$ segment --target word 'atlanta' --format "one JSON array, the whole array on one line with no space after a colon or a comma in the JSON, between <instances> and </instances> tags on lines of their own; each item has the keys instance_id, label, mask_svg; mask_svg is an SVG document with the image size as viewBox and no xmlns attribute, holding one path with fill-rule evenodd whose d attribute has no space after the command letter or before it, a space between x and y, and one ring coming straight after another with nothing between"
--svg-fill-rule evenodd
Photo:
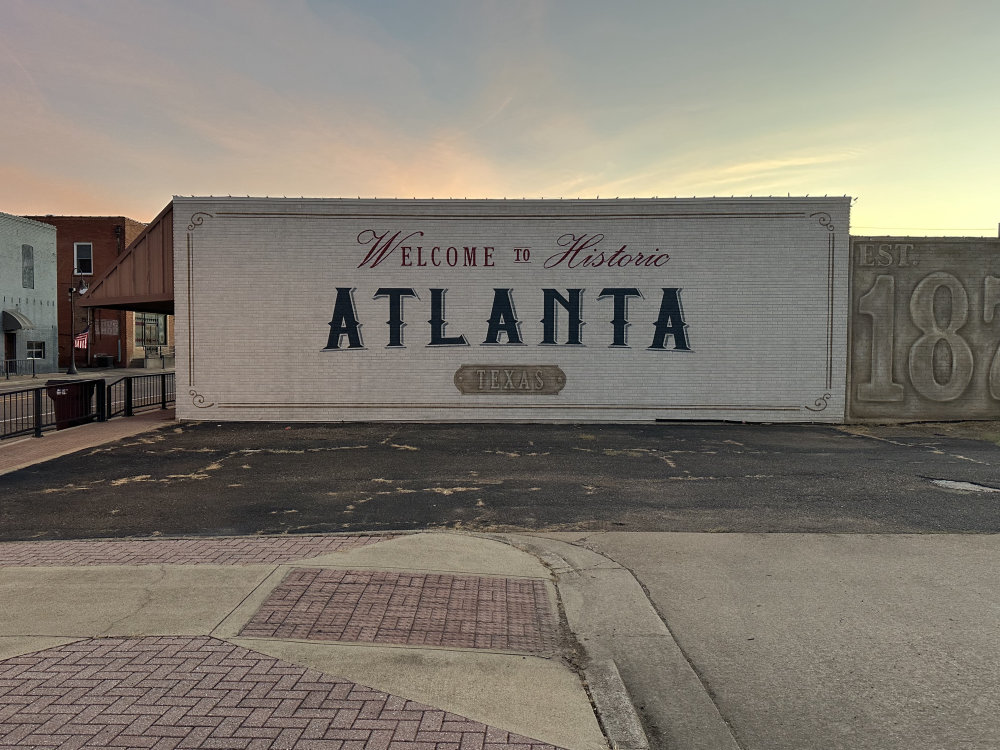
<instances>
[{"instance_id":1,"label":"word 'atlanta'","mask_svg":"<svg viewBox=\"0 0 1000 750\"><path fill-rule=\"evenodd\" d=\"M558 289L541 289L543 300L543 335L539 345L582 346L582 305L584 289L567 289L565 297ZM659 312L653 326L652 340L649 349L690 351L689 338L680 299L681 288L662 288ZM359 318L351 287L338 287L326 350L364 349ZM513 290L509 288L495 288L486 336L481 345L524 345L520 322L515 314ZM603 288L596 299L609 299L612 307L612 348L628 348L628 311L630 298L645 299L639 288ZM393 287L377 289L372 299L388 299L389 337L387 348L403 348L404 299L419 298L413 288ZM465 335L449 336L445 335L445 299L447 288L430 289L430 339L427 346L470 346ZM559 308L565 311L566 323L565 340L558 340ZM673 347L668 346L668 339L673 339Z\"/></svg>"}]
</instances>

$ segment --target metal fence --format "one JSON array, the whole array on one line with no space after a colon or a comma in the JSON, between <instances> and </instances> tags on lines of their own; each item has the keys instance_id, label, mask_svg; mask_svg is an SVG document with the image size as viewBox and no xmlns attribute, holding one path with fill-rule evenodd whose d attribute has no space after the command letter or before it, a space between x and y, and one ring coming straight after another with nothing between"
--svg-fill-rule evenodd
<instances>
[{"instance_id":1,"label":"metal fence","mask_svg":"<svg viewBox=\"0 0 1000 750\"><path fill-rule=\"evenodd\" d=\"M7 359L0 362L0 377L7 379L13 376L25 376L30 375L34 377L38 374L48 372L48 367L49 363L45 360L33 359Z\"/></svg>"},{"instance_id":2,"label":"metal fence","mask_svg":"<svg viewBox=\"0 0 1000 750\"><path fill-rule=\"evenodd\" d=\"M166 408L175 401L175 376L172 371L150 375L127 376L109 384L104 379L74 380L51 380L44 386L0 393L0 439L32 434L39 438L45 430L66 427L93 421L103 421L119 416L131 416L140 411L155 408Z\"/></svg>"},{"instance_id":3,"label":"metal fence","mask_svg":"<svg viewBox=\"0 0 1000 750\"><path fill-rule=\"evenodd\" d=\"M127 377L107 386L107 417L131 416L137 411L157 407L166 409L168 405L175 402L175 377L173 372Z\"/></svg>"}]
</instances>

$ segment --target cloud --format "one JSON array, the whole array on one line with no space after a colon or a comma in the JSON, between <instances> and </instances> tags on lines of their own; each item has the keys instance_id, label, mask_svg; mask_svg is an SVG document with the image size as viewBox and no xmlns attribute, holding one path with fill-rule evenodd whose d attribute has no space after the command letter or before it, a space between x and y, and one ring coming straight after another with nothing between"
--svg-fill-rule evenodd
<instances>
[{"instance_id":1,"label":"cloud","mask_svg":"<svg viewBox=\"0 0 1000 750\"><path fill-rule=\"evenodd\" d=\"M986 165L996 163L996 102L971 92L991 91L997 68L986 47L937 39L935 76L904 87L894 75L927 68L906 45L893 47L892 62L833 44L854 23L846 12L819 25L815 7L797 8L798 20L783 29L777 8L765 18L741 9L761 39L697 4L629 11L593 2L570 4L519 2L390 4L348 0L336 2L220 0L150 3L127 0L6 0L0 30L0 98L8 115L0 120L1 210L18 213L121 213L148 220L175 194L449 197L621 197L845 192L879 197L865 203L900 217L938 212L945 227L970 207L995 214L997 189ZM872 23L857 33L872 43L895 22L891 13L871 10ZM791 48L772 44L805 27ZM979 63L947 70L948 58ZM909 99L915 84L933 93ZM789 49L818 52L791 60ZM711 33L714 47L693 31ZM933 31L933 17L918 23Z\"/></svg>"}]
</instances>

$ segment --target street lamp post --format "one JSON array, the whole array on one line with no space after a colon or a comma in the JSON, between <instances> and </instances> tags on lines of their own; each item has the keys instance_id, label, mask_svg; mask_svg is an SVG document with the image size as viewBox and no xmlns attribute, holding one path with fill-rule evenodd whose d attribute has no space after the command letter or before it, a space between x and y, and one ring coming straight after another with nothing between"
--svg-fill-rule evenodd
<instances>
[{"instance_id":1,"label":"street lamp post","mask_svg":"<svg viewBox=\"0 0 1000 750\"><path fill-rule=\"evenodd\" d=\"M85 279L80 278L80 274L79 269L74 269L73 277L74 279L74 285L69 287L70 315L70 364L65 374L77 376L78 372L76 367L75 354L76 345L75 340L76 336L75 331L75 299L77 295L81 295L87 291L89 287Z\"/></svg>"}]
</instances>

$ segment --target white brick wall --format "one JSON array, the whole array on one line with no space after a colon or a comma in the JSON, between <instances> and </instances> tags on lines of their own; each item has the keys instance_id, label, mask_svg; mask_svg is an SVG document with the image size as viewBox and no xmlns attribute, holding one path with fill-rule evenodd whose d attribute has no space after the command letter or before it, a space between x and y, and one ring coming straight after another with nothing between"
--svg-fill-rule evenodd
<instances>
[{"instance_id":1,"label":"white brick wall","mask_svg":"<svg viewBox=\"0 0 1000 750\"><path fill-rule=\"evenodd\" d=\"M844 417L849 199L728 199L588 201L439 201L174 198L178 416L183 419L313 421L399 420L510 421L646 421L657 419L842 422ZM567 379L558 395L507 393L462 394L452 379L462 365L556 365ZM592 252L670 253L659 268L545 267L546 259L563 251L557 242L569 236L604 237ZM542 345L543 288L582 290L582 346ZM675 350L676 338L667 337L667 350L649 350L664 288L679 289L691 351ZM338 287L352 287L364 349L326 350ZM496 288L511 288L524 345L483 345ZM363 232L424 233L400 244L412 247L407 268L399 246L376 267L359 267L371 246ZM597 299L604 288L638 288L644 299L629 299L628 348L613 348L613 299ZM446 336L464 335L470 346L430 347L431 288L446 288ZM403 299L403 348L389 348L389 300L372 297L381 288L412 288L419 298ZM447 267L446 247L493 247L493 267ZM559 341L565 341L567 313L557 307ZM515 248L530 248L530 263L515 263ZM437 245L440 267L432 267L428 253ZM428 266L416 267L418 245Z\"/></svg>"},{"instance_id":2,"label":"white brick wall","mask_svg":"<svg viewBox=\"0 0 1000 750\"><path fill-rule=\"evenodd\" d=\"M57 332L56 227L0 212L0 309L13 310L27 316L35 328L18 330L15 335L16 351L8 351L4 343L5 337L0 336L0 355L5 359L23 359L27 357L27 341L44 341L46 358L36 362L37 371L43 373L55 371L58 353ZM30 289L23 286L23 245L30 245L33 250L33 285Z\"/></svg>"}]
</instances>

